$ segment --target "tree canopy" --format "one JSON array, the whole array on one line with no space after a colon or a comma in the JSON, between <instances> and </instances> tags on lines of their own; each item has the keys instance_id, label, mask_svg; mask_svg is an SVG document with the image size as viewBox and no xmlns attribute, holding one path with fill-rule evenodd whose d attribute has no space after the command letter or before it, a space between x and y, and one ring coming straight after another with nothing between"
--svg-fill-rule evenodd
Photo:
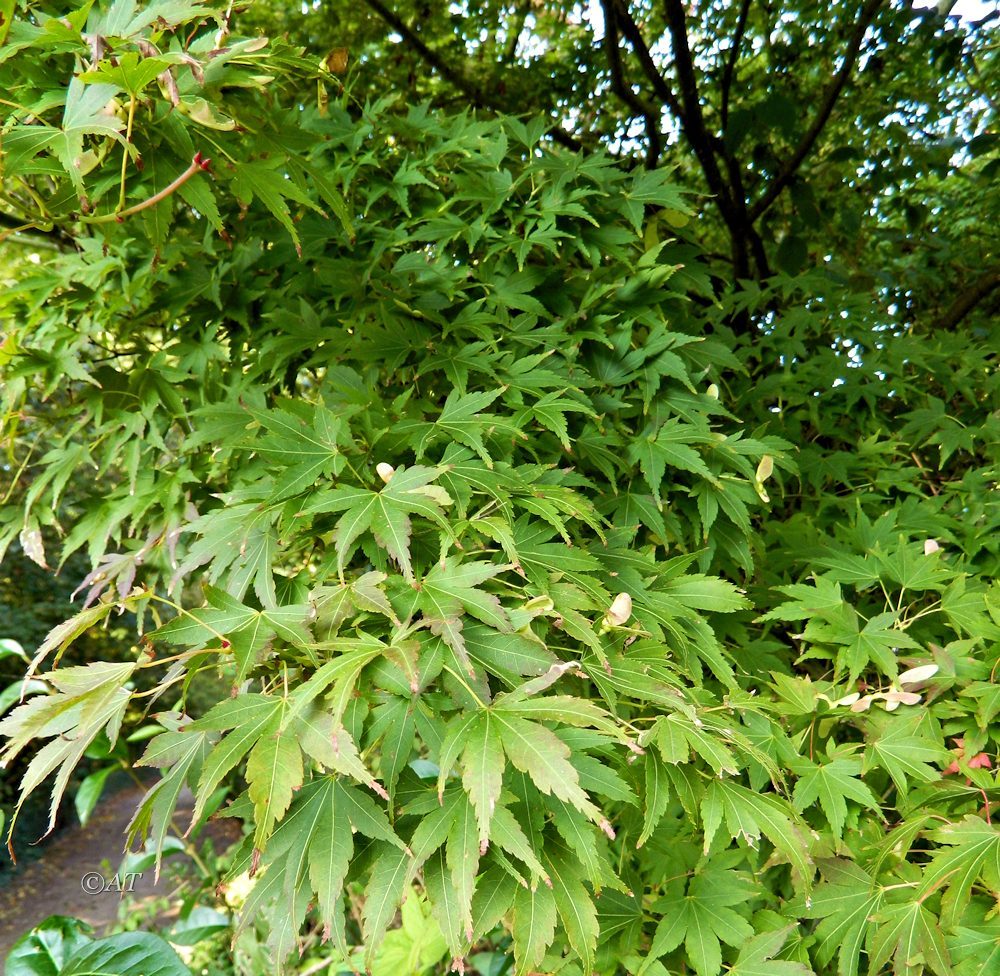
<instances>
[{"instance_id":1,"label":"tree canopy","mask_svg":"<svg viewBox=\"0 0 1000 976\"><path fill-rule=\"evenodd\" d=\"M52 823L73 771L91 745L143 727L136 763L162 772L135 816L129 840L162 855L184 785L195 791L194 824L220 808L246 826L225 880L252 879L235 937L265 939L270 967L306 948L372 966L397 933L439 927L419 971L510 953L519 974L971 974L996 966L1000 861L996 776L1000 610L997 185L993 23L897 2L519 3L228 6L200 0L6 3L0 2L2 340L0 540L47 569L87 555L77 611L33 649L31 695L0 722L6 764L26 753L22 798L51 780ZM138 619L137 647L122 660L59 663L77 640L126 610ZM195 717L187 705L192 680L219 672L232 692Z\"/></svg>"}]
</instances>

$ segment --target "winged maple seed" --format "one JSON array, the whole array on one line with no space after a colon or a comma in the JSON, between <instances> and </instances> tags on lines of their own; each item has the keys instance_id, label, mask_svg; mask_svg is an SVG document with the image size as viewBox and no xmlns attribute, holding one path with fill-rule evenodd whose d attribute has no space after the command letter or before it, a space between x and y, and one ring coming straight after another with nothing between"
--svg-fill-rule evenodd
<instances>
[{"instance_id":1,"label":"winged maple seed","mask_svg":"<svg viewBox=\"0 0 1000 976\"><path fill-rule=\"evenodd\" d=\"M625 591L616 596L604 616L603 625L607 629L623 626L631 618L633 609L631 596Z\"/></svg>"}]
</instances>

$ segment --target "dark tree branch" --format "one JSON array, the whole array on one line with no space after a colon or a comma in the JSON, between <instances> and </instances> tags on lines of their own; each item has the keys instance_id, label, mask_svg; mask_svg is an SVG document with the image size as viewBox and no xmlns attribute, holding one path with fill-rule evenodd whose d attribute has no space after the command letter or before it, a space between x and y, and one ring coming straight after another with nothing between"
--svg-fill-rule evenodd
<instances>
[{"instance_id":1,"label":"dark tree branch","mask_svg":"<svg viewBox=\"0 0 1000 976\"><path fill-rule=\"evenodd\" d=\"M417 32L411 29L407 23L379 0L365 0L366 4L383 20L391 27L443 78L461 91L471 99L474 107L487 107L482 94L461 71L457 69L424 42Z\"/></svg>"},{"instance_id":2,"label":"dark tree branch","mask_svg":"<svg viewBox=\"0 0 1000 976\"><path fill-rule=\"evenodd\" d=\"M528 2L524 2L519 9L513 14L511 20L512 24L516 23L516 30L512 28L504 58L504 64L509 65L513 62L517 52L518 41L526 23L527 16L530 10L530 0Z\"/></svg>"},{"instance_id":3,"label":"dark tree branch","mask_svg":"<svg viewBox=\"0 0 1000 976\"><path fill-rule=\"evenodd\" d=\"M611 78L612 90L633 113L644 118L646 127L647 139L649 143L646 164L649 169L655 168L661 155L662 145L658 113L655 106L646 104L633 90L625 78L621 57L617 17L614 0L601 0L605 21L604 46Z\"/></svg>"},{"instance_id":4,"label":"dark tree branch","mask_svg":"<svg viewBox=\"0 0 1000 976\"><path fill-rule=\"evenodd\" d=\"M665 0L665 13L679 82L684 113L684 132L701 166L710 190L715 195L717 204L730 233L734 274L739 278L749 276L749 263L747 251L752 231L752 222L748 217L744 197L736 198L736 188L727 184L720 170L715 154L715 144L706 129L687 32L686 16L682 0Z\"/></svg>"},{"instance_id":5,"label":"dark tree branch","mask_svg":"<svg viewBox=\"0 0 1000 976\"><path fill-rule=\"evenodd\" d=\"M402 36L409 46L443 78L466 96L474 108L484 108L494 111L503 111L502 107L495 104L459 69L451 64L430 46L400 17L380 0L364 0L368 7L377 14L380 18ZM583 149L583 144L556 124L547 133L557 142L575 151Z\"/></svg>"},{"instance_id":6,"label":"dark tree branch","mask_svg":"<svg viewBox=\"0 0 1000 976\"><path fill-rule=\"evenodd\" d=\"M754 221L767 211L793 179L804 161L808 156L826 125L855 65L865 35L884 0L864 0L860 14L843 56L843 64L821 96L816 116L791 156L768 185L764 193L749 209L750 219Z\"/></svg>"},{"instance_id":7,"label":"dark tree branch","mask_svg":"<svg viewBox=\"0 0 1000 976\"><path fill-rule=\"evenodd\" d=\"M723 71L721 83L721 103L720 112L722 128L726 128L728 124L729 105L731 89L734 81L736 68L739 57L739 53L746 27L750 8L752 0L742 0L741 8L733 38Z\"/></svg>"},{"instance_id":8,"label":"dark tree branch","mask_svg":"<svg viewBox=\"0 0 1000 976\"><path fill-rule=\"evenodd\" d=\"M749 217L746 206L746 196L740 164L726 148L723 142L719 139L719 152L725 162L728 175L733 191L736 216L740 223L741 231L749 246L759 278L763 280L772 275L767 254L763 241Z\"/></svg>"},{"instance_id":9,"label":"dark tree branch","mask_svg":"<svg viewBox=\"0 0 1000 976\"><path fill-rule=\"evenodd\" d=\"M993 268L981 275L962 291L956 299L934 323L932 327L935 331L940 330L953 330L984 300L1000 287L1000 268Z\"/></svg>"},{"instance_id":10,"label":"dark tree branch","mask_svg":"<svg viewBox=\"0 0 1000 976\"><path fill-rule=\"evenodd\" d=\"M684 116L682 107L671 87L661 73L655 62L638 26L628 10L626 0L611 0L610 5L601 0L605 7L613 5L617 24L637 55L643 71L652 85L654 93L683 124Z\"/></svg>"}]
</instances>

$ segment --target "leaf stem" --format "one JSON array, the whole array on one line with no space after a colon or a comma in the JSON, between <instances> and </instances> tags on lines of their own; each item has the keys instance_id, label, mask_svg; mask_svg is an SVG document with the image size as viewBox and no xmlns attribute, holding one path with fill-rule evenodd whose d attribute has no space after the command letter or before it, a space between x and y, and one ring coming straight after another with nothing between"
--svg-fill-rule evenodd
<instances>
[{"instance_id":1,"label":"leaf stem","mask_svg":"<svg viewBox=\"0 0 1000 976\"><path fill-rule=\"evenodd\" d=\"M204 158L199 151L193 158L188 168L166 187L145 200L126 209L94 217L84 216L80 218L84 223L96 224L112 222L121 222L128 217L154 206L175 192L194 175L201 171L207 171L211 160Z\"/></svg>"},{"instance_id":2,"label":"leaf stem","mask_svg":"<svg viewBox=\"0 0 1000 976\"><path fill-rule=\"evenodd\" d=\"M129 156L129 148L131 144L132 132L135 112L136 100L134 92L130 97L125 143L123 146L123 155L121 168L120 187L118 210L119 212L124 211L125 207L126 183L127 167Z\"/></svg>"}]
</instances>

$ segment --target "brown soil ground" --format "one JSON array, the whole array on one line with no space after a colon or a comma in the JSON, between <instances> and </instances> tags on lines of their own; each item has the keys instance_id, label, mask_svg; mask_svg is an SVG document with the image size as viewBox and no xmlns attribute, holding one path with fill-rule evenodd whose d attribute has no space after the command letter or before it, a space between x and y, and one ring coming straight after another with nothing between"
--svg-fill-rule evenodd
<instances>
[{"instance_id":1,"label":"brown soil ground","mask_svg":"<svg viewBox=\"0 0 1000 976\"><path fill-rule=\"evenodd\" d=\"M120 913L125 907L118 892L89 893L83 889L82 878L95 872L106 878L113 877L122 860L127 826L144 793L138 786L129 786L102 798L87 825L66 827L49 841L38 859L18 865L0 891L0 966L11 946L23 933L49 916L56 914L77 917L91 924L99 935L118 920ZM164 870L155 886L152 868L136 880L127 902L140 908L158 898L170 895L174 886ZM219 851L238 838L238 829L232 820L208 824L206 832ZM193 798L182 796L178 809L178 822L184 822L184 809L190 810Z\"/></svg>"}]
</instances>

